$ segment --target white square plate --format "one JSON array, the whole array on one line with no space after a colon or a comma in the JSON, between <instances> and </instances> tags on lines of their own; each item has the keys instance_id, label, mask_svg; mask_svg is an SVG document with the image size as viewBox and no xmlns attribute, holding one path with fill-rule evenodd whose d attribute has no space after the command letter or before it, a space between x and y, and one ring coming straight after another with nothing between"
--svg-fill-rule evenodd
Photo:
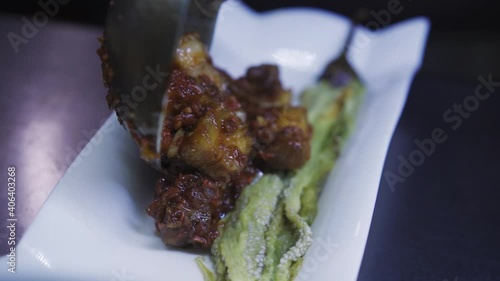
<instances>
[{"instance_id":1,"label":"white square plate","mask_svg":"<svg viewBox=\"0 0 500 281\"><path fill-rule=\"evenodd\" d=\"M145 207L152 199L154 182L157 175L139 159L138 150L125 130L121 128L113 115L80 154L51 194L17 248L17 274L0 271L1 280L36 280L167 281L202 281L202 274L193 260L201 253L166 248L155 234L154 220L146 215ZM357 32L350 53L352 64L366 83L367 95L358 120L358 125L327 182L319 203L319 215L313 226L315 241L307 254L299 280L325 280L354 281L357 277L366 242L386 152L394 129L404 104L413 76L420 65L429 25L427 19L412 20L374 33L362 29ZM255 14L237 1L228 1L223 5L218 21L211 53L216 64L229 72L234 77L242 75L248 66L266 62L279 64L283 83L297 94L314 81L330 60L339 54L348 31L349 20L331 13L310 9L288 9L262 14ZM5 266L7 259L4 255L0 261Z\"/></svg>"}]
</instances>

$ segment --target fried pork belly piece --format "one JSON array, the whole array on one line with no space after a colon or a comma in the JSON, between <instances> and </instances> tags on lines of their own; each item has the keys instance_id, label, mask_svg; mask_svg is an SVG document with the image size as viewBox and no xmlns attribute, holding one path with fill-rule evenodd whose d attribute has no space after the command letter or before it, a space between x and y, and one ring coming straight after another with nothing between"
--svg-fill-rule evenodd
<instances>
[{"instance_id":1,"label":"fried pork belly piece","mask_svg":"<svg viewBox=\"0 0 500 281\"><path fill-rule=\"evenodd\" d=\"M238 79L230 85L230 89L232 92L238 99L246 111L252 111L257 108L263 108L289 106L291 99L291 91L283 89L281 81L279 79L279 71L276 65L265 65L251 67L247 70L246 75Z\"/></svg>"},{"instance_id":2,"label":"fried pork belly piece","mask_svg":"<svg viewBox=\"0 0 500 281\"><path fill-rule=\"evenodd\" d=\"M218 181L228 182L231 177L239 173L247 166L252 145L246 126L238 116L241 107L235 97L228 94L225 90L228 84L232 81L229 76L214 66L204 46L195 34L188 34L182 38L174 59L174 69L170 75L167 91L168 101L161 145L161 151L162 161L180 160Z\"/></svg>"},{"instance_id":3,"label":"fried pork belly piece","mask_svg":"<svg viewBox=\"0 0 500 281\"><path fill-rule=\"evenodd\" d=\"M310 158L310 143L312 128L308 122L306 109L302 107L294 107L290 105L291 96L290 91L284 89L279 79L279 72L276 65L262 65L249 68L245 76L236 80L229 88L238 99L246 112L250 132L254 139L255 161L259 168L266 170L286 170L300 168Z\"/></svg>"},{"instance_id":4,"label":"fried pork belly piece","mask_svg":"<svg viewBox=\"0 0 500 281\"><path fill-rule=\"evenodd\" d=\"M255 138L254 147L256 154L254 160L259 167L265 170L288 170L300 168L310 157L310 142L312 130L310 125L307 121L307 113L304 107L277 107L263 109L254 115L249 119L250 129Z\"/></svg>"},{"instance_id":5,"label":"fried pork belly piece","mask_svg":"<svg viewBox=\"0 0 500 281\"><path fill-rule=\"evenodd\" d=\"M208 247L217 236L217 225L222 208L224 183L217 182L210 178L199 173L191 174L179 174L176 178L168 177L159 179L156 184L155 191L155 198L148 208L148 214L155 218L157 230L159 231L163 242L167 245L179 247L191 246Z\"/></svg>"},{"instance_id":6,"label":"fried pork belly piece","mask_svg":"<svg viewBox=\"0 0 500 281\"><path fill-rule=\"evenodd\" d=\"M212 60L203 44L200 40L198 34L194 33L190 33L183 36L176 51L176 54L174 58L174 63L177 68L185 71L189 76L197 78L204 77L213 83L219 90L224 91L227 86L232 80L225 72L217 68L213 65Z\"/></svg>"},{"instance_id":7,"label":"fried pork belly piece","mask_svg":"<svg viewBox=\"0 0 500 281\"><path fill-rule=\"evenodd\" d=\"M167 245L178 247L186 247L190 246L208 248L218 235L218 223L233 207L243 188L251 183L251 182L258 171L250 167L246 168L243 172L233 178L229 184L216 181L198 172L176 167L176 168L185 172L179 174L173 173L158 180L156 184L154 201L147 207L148 214L156 219L156 226L161 236L163 242Z\"/></svg>"},{"instance_id":8,"label":"fried pork belly piece","mask_svg":"<svg viewBox=\"0 0 500 281\"><path fill-rule=\"evenodd\" d=\"M171 76L168 91L169 102L167 106L167 116L165 120L161 145L162 162L175 161L182 161L218 181L228 182L233 175L237 175L247 166L252 145L252 140L248 133L247 127L237 115L236 110L240 107L235 98L224 94L209 80L204 75L197 79L188 75L184 70L174 70Z\"/></svg>"}]
</instances>

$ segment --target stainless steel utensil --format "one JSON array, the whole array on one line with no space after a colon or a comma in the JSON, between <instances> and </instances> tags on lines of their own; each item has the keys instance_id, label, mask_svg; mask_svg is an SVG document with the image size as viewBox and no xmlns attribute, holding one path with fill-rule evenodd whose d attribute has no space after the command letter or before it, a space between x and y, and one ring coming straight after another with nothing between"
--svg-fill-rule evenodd
<instances>
[{"instance_id":1,"label":"stainless steel utensil","mask_svg":"<svg viewBox=\"0 0 500 281\"><path fill-rule=\"evenodd\" d=\"M162 121L162 110L165 99L167 73L180 38L185 32L198 32L203 42L208 46L211 41L217 13L222 0L111 0L107 17L104 35L104 42L109 58L109 63L113 72L113 78L109 86L112 93L117 97L118 103L115 107L120 118L138 144L142 146L142 140L150 146L154 142L155 152L148 151L148 155L144 155L144 147L140 148L144 159L159 168L159 144L161 139Z\"/></svg>"}]
</instances>

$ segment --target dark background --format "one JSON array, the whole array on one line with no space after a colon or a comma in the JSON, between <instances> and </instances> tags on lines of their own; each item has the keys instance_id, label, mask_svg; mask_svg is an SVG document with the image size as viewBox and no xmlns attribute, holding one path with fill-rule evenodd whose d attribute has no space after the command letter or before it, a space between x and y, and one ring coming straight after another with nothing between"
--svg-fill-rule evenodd
<instances>
[{"instance_id":1,"label":"dark background","mask_svg":"<svg viewBox=\"0 0 500 281\"><path fill-rule=\"evenodd\" d=\"M418 280L433 281L500 281L500 200L499 167L500 151L497 146L500 140L500 87L482 104L473 112L456 131L449 131L447 141L437 147L435 152L406 181L397 184L395 190L391 190L387 182L382 178L369 237L358 281L393 281L397 280L414 281ZM500 81L500 27L496 2L491 0L441 1L401 0L404 11L391 17L391 24L416 16L426 16L431 19L432 27L422 69L414 81L405 109L393 138L383 171L396 171L399 164L398 156L407 157L416 147L413 140L428 138L435 127L446 127L442 116L445 111L474 93L480 76L486 77L491 74L494 81ZM287 0L269 1L246 1L250 6L260 11L289 6L314 6L350 16L362 7L377 13L387 8L388 0L310 1ZM83 26L92 25L102 26L106 14L107 0L90 0L84 1L72 0L60 10L55 19ZM0 18L7 17L19 21L21 14L29 16L40 10L37 1L18 0L1 3ZM24 60L24 66L17 65L23 58L21 53L15 60L2 56L1 67L2 73L8 73L12 69L32 67L41 72L48 70L42 65L31 65ZM2 100L2 111L9 106ZM8 92L0 92L1 97L8 96ZM43 41L39 41L38 47L43 47ZM12 118L2 114L2 119ZM3 41L6 34L0 34Z\"/></svg>"},{"instance_id":2,"label":"dark background","mask_svg":"<svg viewBox=\"0 0 500 281\"><path fill-rule=\"evenodd\" d=\"M390 23L392 24L416 16L428 16L432 22L432 27L426 59L423 69L426 72L463 78L475 78L479 72L499 73L500 49L500 24L498 20L498 4L493 0L470 0L462 1L444 0L440 1L418 0L400 0L403 12L391 16ZM259 11L263 11L283 7L297 6L302 7L315 7L330 10L351 17L362 8L377 13L386 9L390 0L352 0L348 1L320 0L246 0L246 4ZM61 8L55 18L62 20L102 26L104 22L107 8L107 0L71 0ZM3 1L0 8L0 12L14 13L31 15L40 10L37 0L18 0L14 1Z\"/></svg>"},{"instance_id":3,"label":"dark background","mask_svg":"<svg viewBox=\"0 0 500 281\"><path fill-rule=\"evenodd\" d=\"M495 17L499 15L494 1L489 0L463 1L456 1L446 0L440 1L418 0L402 0L405 11L394 19L394 22L419 15L425 15L430 17L435 29L462 30L485 30L498 31L499 26L498 21ZM291 6L299 6L316 7L333 11L349 16L361 8L377 11L387 8L388 1L382 0L352 0L348 1L310 0L270 0L266 1L258 0L246 0L248 5L259 11ZM71 0L57 16L61 19L97 24L104 24L108 0ZM40 9L37 0L18 0L16 1L4 1L2 10L10 12L32 14Z\"/></svg>"}]
</instances>

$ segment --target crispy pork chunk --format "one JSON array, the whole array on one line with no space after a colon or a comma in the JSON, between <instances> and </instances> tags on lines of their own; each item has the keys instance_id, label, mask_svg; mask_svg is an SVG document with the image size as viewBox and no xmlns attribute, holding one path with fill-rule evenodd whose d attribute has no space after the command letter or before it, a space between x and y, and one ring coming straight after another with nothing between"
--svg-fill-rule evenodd
<instances>
[{"instance_id":1,"label":"crispy pork chunk","mask_svg":"<svg viewBox=\"0 0 500 281\"><path fill-rule=\"evenodd\" d=\"M263 65L249 68L244 77L238 79L229 87L241 103L246 113L250 132L253 137L253 145L255 152L255 163L264 170L286 170L300 168L310 158L310 140L313 129L307 121L307 113L304 107L295 107L290 105L291 96L290 91L284 89L279 79L279 72L277 67L273 65Z\"/></svg>"},{"instance_id":2,"label":"crispy pork chunk","mask_svg":"<svg viewBox=\"0 0 500 281\"><path fill-rule=\"evenodd\" d=\"M171 75L167 91L169 101L168 101L161 145L162 162L175 160L182 161L218 181L228 182L232 176L237 175L247 166L252 146L252 140L248 132L246 124L238 117L237 112L240 108L238 101L233 97L224 92L207 76L197 73L197 77L189 75L190 70L174 69ZM207 65L204 69L211 69Z\"/></svg>"}]
</instances>

